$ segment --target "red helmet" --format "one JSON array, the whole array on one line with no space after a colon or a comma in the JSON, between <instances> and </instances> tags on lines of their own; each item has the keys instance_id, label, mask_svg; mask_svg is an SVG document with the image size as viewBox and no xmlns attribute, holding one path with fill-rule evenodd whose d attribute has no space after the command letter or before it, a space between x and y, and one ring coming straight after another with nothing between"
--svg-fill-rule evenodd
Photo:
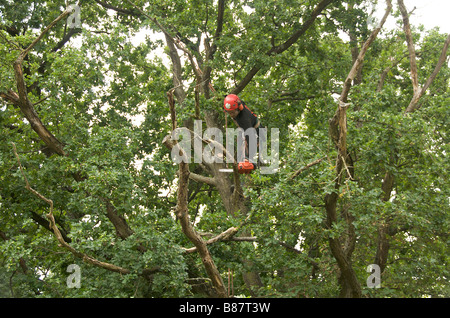
<instances>
[{"instance_id":1,"label":"red helmet","mask_svg":"<svg viewBox=\"0 0 450 318\"><path fill-rule=\"evenodd\" d=\"M224 100L224 110L226 110L226 111L238 109L241 102L238 96L234 94L230 94L226 96Z\"/></svg>"}]
</instances>

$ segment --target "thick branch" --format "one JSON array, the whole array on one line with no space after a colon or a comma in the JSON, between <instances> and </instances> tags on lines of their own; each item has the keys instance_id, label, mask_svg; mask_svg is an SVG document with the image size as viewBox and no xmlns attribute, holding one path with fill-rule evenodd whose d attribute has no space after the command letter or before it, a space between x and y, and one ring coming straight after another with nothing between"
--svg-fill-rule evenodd
<instances>
[{"instance_id":1,"label":"thick branch","mask_svg":"<svg viewBox=\"0 0 450 318\"><path fill-rule=\"evenodd\" d=\"M387 0L387 7L384 15L378 26L373 30L369 37L363 45L344 83L343 89L340 96L339 101L339 106L336 111L332 119L330 119L329 126L329 130L330 136L337 146L339 146L339 142L342 150L345 145L343 145L339 135L338 129L339 125L339 121L343 121L344 114L341 113L346 111L347 107L340 107L346 105L348 99L348 95L353 81L362 65L365 55L368 49L377 36L385 22L392 8L391 0Z\"/></svg>"},{"instance_id":2,"label":"thick branch","mask_svg":"<svg viewBox=\"0 0 450 318\"><path fill-rule=\"evenodd\" d=\"M369 47L375 39L385 22L391 10L392 6L391 1L387 0L387 8L383 17L379 24L372 32L369 37L363 45L345 81L339 100L339 104L335 114L329 123L330 138L334 141L338 149L338 154L336 166L336 171L335 192L326 195L324 199L327 215L326 225L328 229L332 229L337 220L337 203L339 197L337 193L340 187L342 169L346 166L347 156L346 141L347 133L346 112L348 107L347 100L352 83L362 65L366 53ZM341 297L361 297L361 287L351 264L351 257L354 242L350 241L355 239L351 222L352 217L348 210L347 206L345 213L347 220L349 234L349 238L345 247L342 246L340 239L330 236L329 243L331 251L336 260L340 270L339 282L341 286Z\"/></svg>"},{"instance_id":3,"label":"thick branch","mask_svg":"<svg viewBox=\"0 0 450 318\"><path fill-rule=\"evenodd\" d=\"M5 93L6 92L0 92L0 97L1 97L7 101L8 101L14 105L16 106L19 105L19 96L14 91L10 90L9 91Z\"/></svg>"},{"instance_id":4,"label":"thick branch","mask_svg":"<svg viewBox=\"0 0 450 318\"><path fill-rule=\"evenodd\" d=\"M194 173L190 172L189 177L192 181L193 180L197 182L200 182L215 186L216 182L215 178L208 177ZM171 139L171 135L167 135L163 140L162 143L170 150L172 150L176 145L176 141L175 141Z\"/></svg>"},{"instance_id":5,"label":"thick branch","mask_svg":"<svg viewBox=\"0 0 450 318\"><path fill-rule=\"evenodd\" d=\"M191 172L189 176L190 179L194 181L199 182L206 183L206 184L215 186L216 184L215 178L207 177L202 175L196 174Z\"/></svg>"},{"instance_id":6,"label":"thick branch","mask_svg":"<svg viewBox=\"0 0 450 318\"><path fill-rule=\"evenodd\" d=\"M32 216L31 218L37 223L49 231L54 233L53 229L50 226L47 220L35 212L33 211L31 211ZM71 243L72 240L68 237L66 231L62 229L60 229L61 234L63 238L67 243Z\"/></svg>"},{"instance_id":7,"label":"thick branch","mask_svg":"<svg viewBox=\"0 0 450 318\"><path fill-rule=\"evenodd\" d=\"M207 245L215 243L215 242L227 240L234 236L238 231L239 229L239 227L232 227L223 232L213 238L210 239L205 242ZM184 249L185 253L192 253L196 251L197 251L197 247L191 247L193 248Z\"/></svg>"},{"instance_id":8,"label":"thick branch","mask_svg":"<svg viewBox=\"0 0 450 318\"><path fill-rule=\"evenodd\" d=\"M387 0L387 8L384 15L382 19L375 29L372 32L369 37L363 45L355 62L344 83L343 89L341 93L340 100L345 103L347 102L347 98L353 81L362 65L365 55L368 49L377 36L383 26L389 15L392 8L391 0Z\"/></svg>"},{"instance_id":9,"label":"thick branch","mask_svg":"<svg viewBox=\"0 0 450 318\"><path fill-rule=\"evenodd\" d=\"M122 239L126 239L133 234L133 232L124 218L118 214L118 212L112 203L105 198L101 198L101 200L105 203L106 207L107 216L108 218L111 222L116 230L117 235Z\"/></svg>"},{"instance_id":10,"label":"thick branch","mask_svg":"<svg viewBox=\"0 0 450 318\"><path fill-rule=\"evenodd\" d=\"M254 237L248 237L234 238L234 235L247 223L250 218L252 214L250 213L245 219L245 220L241 222L239 226L233 227L230 228L221 233L205 242L204 243L208 245L220 241L234 240L239 241L254 241L257 239ZM191 253L197 250L197 249L198 248L194 247L193 248L185 249L186 254L187 253Z\"/></svg>"},{"instance_id":11,"label":"thick branch","mask_svg":"<svg viewBox=\"0 0 450 318\"><path fill-rule=\"evenodd\" d=\"M417 95L419 91L418 78L416 59L416 55L415 51L414 44L412 37L408 13L404 4L403 0L397 0L398 5L402 15L403 21L403 26L406 38L409 54L410 63L411 71L410 71L412 83L413 85L414 95Z\"/></svg>"},{"instance_id":12,"label":"thick branch","mask_svg":"<svg viewBox=\"0 0 450 318\"><path fill-rule=\"evenodd\" d=\"M375 91L379 92L382 90L385 80L389 72L403 60L407 55L405 55L397 59L389 66L385 68L380 76L380 79L377 86L377 90Z\"/></svg>"},{"instance_id":13,"label":"thick branch","mask_svg":"<svg viewBox=\"0 0 450 318\"><path fill-rule=\"evenodd\" d=\"M31 101L29 99L23 73L22 64L24 59L31 50L43 37L48 31L62 19L71 13L71 10L66 10L48 26L44 30L26 49L21 52L13 64L14 68L17 89L18 91L18 99L16 105L18 105L33 129L52 151L60 155L65 156L66 154L63 149L64 147L62 143L44 126L36 112Z\"/></svg>"},{"instance_id":14,"label":"thick branch","mask_svg":"<svg viewBox=\"0 0 450 318\"><path fill-rule=\"evenodd\" d=\"M46 27L38 37L23 51L21 53L18 58L18 61L20 58L20 63L22 63L25 57L31 50L43 37L49 30L61 20L70 14L71 14L71 10L66 10Z\"/></svg>"},{"instance_id":15,"label":"thick branch","mask_svg":"<svg viewBox=\"0 0 450 318\"><path fill-rule=\"evenodd\" d=\"M154 17L152 17L147 14L140 8L136 4L129 0L126 1L136 9L144 16L149 19L156 24L159 29L163 32L166 37L166 41L171 41L176 47L186 53L197 78L202 78L202 73L191 51L179 40L174 36Z\"/></svg>"},{"instance_id":16,"label":"thick branch","mask_svg":"<svg viewBox=\"0 0 450 318\"><path fill-rule=\"evenodd\" d=\"M166 35L165 36L167 45L169 49L169 57L171 58L172 64L173 83L174 87L174 94L176 97L179 104L183 103L186 97L186 93L183 87L182 76L182 66L180 57L174 44L173 39Z\"/></svg>"},{"instance_id":17,"label":"thick branch","mask_svg":"<svg viewBox=\"0 0 450 318\"><path fill-rule=\"evenodd\" d=\"M417 94L414 94L414 95L410 103L405 111L405 113L409 113L413 112L419 108L418 104L419 100L425 93L436 77L445 62L447 58L447 53L450 42L450 35L449 33L445 42L439 59L434 70L427 80L423 87L419 90Z\"/></svg>"},{"instance_id":18,"label":"thick branch","mask_svg":"<svg viewBox=\"0 0 450 318\"><path fill-rule=\"evenodd\" d=\"M188 163L181 161L179 165L179 175L177 195L177 204L175 213L180 223L183 232L189 240L193 243L197 250L207 273L219 297L227 298L227 292L219 272L209 251L206 244L201 237L196 231L190 221L188 211L188 189L190 172ZM176 116L173 98L173 90L169 90L168 94L170 113L171 111L172 128L176 129ZM184 152L180 147L180 151Z\"/></svg>"}]
</instances>

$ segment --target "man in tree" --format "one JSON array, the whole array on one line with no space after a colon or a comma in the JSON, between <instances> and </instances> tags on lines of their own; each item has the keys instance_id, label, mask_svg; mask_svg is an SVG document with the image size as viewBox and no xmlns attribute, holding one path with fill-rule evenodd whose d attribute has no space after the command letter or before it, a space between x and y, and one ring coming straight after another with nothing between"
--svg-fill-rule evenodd
<instances>
[{"instance_id":1,"label":"man in tree","mask_svg":"<svg viewBox=\"0 0 450 318\"><path fill-rule=\"evenodd\" d=\"M249 173L255 169L255 165L248 159L252 159L256 153L256 149L258 145L258 139L260 139L259 133L261 128L265 128L260 123L259 119L236 94L228 94L224 100L224 111L228 113L238 127L244 129L245 141L244 145L245 147L245 156L244 160L238 163L238 168L240 173ZM254 137L252 139L252 143L250 143L250 137ZM239 154L238 156L238 162L239 160Z\"/></svg>"}]
</instances>

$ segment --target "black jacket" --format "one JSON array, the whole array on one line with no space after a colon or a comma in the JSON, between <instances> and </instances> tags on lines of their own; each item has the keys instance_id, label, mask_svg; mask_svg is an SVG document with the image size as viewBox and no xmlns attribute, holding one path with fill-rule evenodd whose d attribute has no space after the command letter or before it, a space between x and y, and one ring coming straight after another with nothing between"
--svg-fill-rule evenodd
<instances>
[{"instance_id":1,"label":"black jacket","mask_svg":"<svg viewBox=\"0 0 450 318\"><path fill-rule=\"evenodd\" d=\"M239 114L233 119L237 126L241 128L245 131L252 127L256 129L256 136L259 140L261 137L259 133L260 128L264 128L259 122L258 117L246 106L244 102L242 102L244 106L243 110L239 112ZM255 154L249 154L249 146L248 148L249 140L249 135L246 135L245 138L246 142L245 153L245 158L247 159L251 158L251 159L255 157Z\"/></svg>"},{"instance_id":2,"label":"black jacket","mask_svg":"<svg viewBox=\"0 0 450 318\"><path fill-rule=\"evenodd\" d=\"M259 120L257 116L243 103L244 107L242 111L240 111L238 115L234 119L235 123L241 128L245 130L256 126Z\"/></svg>"}]
</instances>

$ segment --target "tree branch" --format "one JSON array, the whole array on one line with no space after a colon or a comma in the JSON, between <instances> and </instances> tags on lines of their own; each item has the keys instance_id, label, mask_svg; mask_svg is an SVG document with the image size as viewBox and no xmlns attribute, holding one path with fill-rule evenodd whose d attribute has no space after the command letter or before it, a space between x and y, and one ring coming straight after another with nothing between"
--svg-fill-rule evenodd
<instances>
[{"instance_id":1,"label":"tree branch","mask_svg":"<svg viewBox=\"0 0 450 318\"><path fill-rule=\"evenodd\" d=\"M344 83L343 89L341 93L340 100L345 103L347 102L347 98L353 81L362 65L365 55L368 49L377 36L383 26L389 15L392 8L391 0L387 0L387 8L382 19L375 29L372 32L369 37L363 45L354 64L353 65Z\"/></svg>"},{"instance_id":2,"label":"tree branch","mask_svg":"<svg viewBox=\"0 0 450 318\"><path fill-rule=\"evenodd\" d=\"M330 119L329 126L330 137L334 142L338 149L338 155L336 161L336 172L335 191L326 195L324 199L327 216L326 225L328 229L332 229L337 220L337 203L339 198L338 193L341 183L341 173L344 168L348 159L346 139L347 133L346 112L348 107L347 100L352 83L362 65L366 53L369 47L375 39L385 22L392 8L391 0L386 0L387 6L384 16L379 24L372 32L369 37L363 45L346 79L338 102L338 106L334 116ZM339 238L329 236L329 242L330 248L340 270L339 282L341 286L341 297L361 297L361 287L351 264L352 247L354 243L349 241L351 239L355 239L353 225L348 221L352 219L351 214L345 210L345 214L349 233L349 239L345 247L342 246Z\"/></svg>"},{"instance_id":3,"label":"tree branch","mask_svg":"<svg viewBox=\"0 0 450 318\"><path fill-rule=\"evenodd\" d=\"M272 48L265 54L268 56L274 56L279 54L285 51L293 45L311 26L319 14L331 3L336 0L322 0L315 8L312 12L308 20L306 20L300 28L294 32L288 40L278 46ZM259 71L263 66L258 65L252 68L237 85L230 93L239 94L247 85Z\"/></svg>"},{"instance_id":4,"label":"tree branch","mask_svg":"<svg viewBox=\"0 0 450 318\"><path fill-rule=\"evenodd\" d=\"M116 230L117 235L121 238L125 240L126 239L134 233L129 226L125 219L121 216L119 214L117 210L114 206L108 199L104 198L99 198L105 203L106 207L107 216L108 218L111 222Z\"/></svg>"},{"instance_id":5,"label":"tree branch","mask_svg":"<svg viewBox=\"0 0 450 318\"><path fill-rule=\"evenodd\" d=\"M49 225L47 220L35 212L33 211L31 211L32 216L31 218L37 223L43 227L47 230L53 233L54 233L53 229ZM72 240L68 237L66 231L62 229L63 230L60 229L61 234L65 242L70 243L71 243Z\"/></svg>"},{"instance_id":6,"label":"tree branch","mask_svg":"<svg viewBox=\"0 0 450 318\"><path fill-rule=\"evenodd\" d=\"M385 80L389 72L403 60L407 55L407 54L397 59L389 66L384 69L380 76L380 78L377 87L377 92L381 92L382 89L384 85Z\"/></svg>"},{"instance_id":7,"label":"tree branch","mask_svg":"<svg viewBox=\"0 0 450 318\"><path fill-rule=\"evenodd\" d=\"M327 158L325 157L323 157L313 161L305 166L296 171L290 178L291 180L298 176L299 174L313 166L320 163L321 162L325 159Z\"/></svg>"},{"instance_id":8,"label":"tree branch","mask_svg":"<svg viewBox=\"0 0 450 318\"><path fill-rule=\"evenodd\" d=\"M207 245L215 243L215 242L227 240L234 236L238 231L239 229L239 227L232 227L214 237L204 242ZM196 251L197 251L197 247L191 247L193 248L188 248L184 249L184 252L187 253L192 253Z\"/></svg>"},{"instance_id":9,"label":"tree branch","mask_svg":"<svg viewBox=\"0 0 450 318\"><path fill-rule=\"evenodd\" d=\"M205 242L204 243L208 245L220 241L233 240L233 236L246 224L251 217L251 212L239 225L235 227L231 227L223 232ZM241 237L240 240L236 237L236 241L253 241L257 239L254 237ZM184 249L186 253L191 253L196 251L198 249L195 247L187 249Z\"/></svg>"},{"instance_id":10,"label":"tree branch","mask_svg":"<svg viewBox=\"0 0 450 318\"><path fill-rule=\"evenodd\" d=\"M418 78L416 59L416 55L415 51L414 44L412 37L408 13L404 4L403 0L397 0L398 5L403 19L403 26L406 37L407 44L409 53L410 65L411 70L410 71L411 77L414 93L414 95L417 95L419 91Z\"/></svg>"},{"instance_id":11,"label":"tree branch","mask_svg":"<svg viewBox=\"0 0 450 318\"><path fill-rule=\"evenodd\" d=\"M141 14L149 19L158 26L159 29L163 32L165 36L167 41L171 41L177 48L183 51L187 55L195 74L197 78L202 78L202 72L199 67L191 51L177 38L170 33L156 18L152 17L147 14L140 8L136 4L129 0L126 1L138 10Z\"/></svg>"},{"instance_id":12,"label":"tree branch","mask_svg":"<svg viewBox=\"0 0 450 318\"><path fill-rule=\"evenodd\" d=\"M18 153L16 147L14 143L12 143L14 153L18 162L21 173L25 181L25 188L41 200L47 203L50 207L49 212L46 216L49 221L49 226L52 230L61 246L68 250L74 255L93 265L115 272L123 274L128 274L131 272L127 269L108 263L103 262L96 259L84 253L78 251L65 241L63 236L57 226L54 218L53 211L53 201L47 198L31 187L27 178L23 170Z\"/></svg>"},{"instance_id":13,"label":"tree branch","mask_svg":"<svg viewBox=\"0 0 450 318\"><path fill-rule=\"evenodd\" d=\"M344 83L343 89L340 96L339 101L339 106L336 111L334 115L330 120L329 125L329 133L337 147L341 142L340 146L342 150L345 145L342 144L342 140L338 137L340 133L338 130L339 125L339 121L344 122L344 117L347 107L340 107L346 105L348 99L348 95L353 81L362 65L365 55L368 49L377 36L389 15L392 8L391 0L386 0L387 6L384 16L376 28L372 32L369 37L363 45Z\"/></svg>"},{"instance_id":14,"label":"tree branch","mask_svg":"<svg viewBox=\"0 0 450 318\"><path fill-rule=\"evenodd\" d=\"M415 63L415 52L410 29L408 14L402 0L397 0L402 13L405 32L407 40L411 64L411 73L413 84L414 93L409 105L405 110L404 115L416 111L419 107L419 101L436 77L439 71L442 67L447 57L447 52L450 42L450 34L447 36L439 59L434 70L427 80L425 84L422 88L419 88L417 82L417 71ZM386 267L390 245L388 237L393 235L397 232L393 230L391 222L391 217L387 217L378 227L377 247L374 263L379 265L382 273ZM395 175L390 171L386 171L381 187L383 194L381 198L383 202L389 201L395 184Z\"/></svg>"},{"instance_id":15,"label":"tree branch","mask_svg":"<svg viewBox=\"0 0 450 318\"><path fill-rule=\"evenodd\" d=\"M434 70L427 80L423 87L420 89L418 93L414 95L410 103L407 108L406 107L405 113L411 113L415 111L419 108L418 102L420 98L424 95L426 91L432 83L445 62L447 58L447 53L450 42L450 35L449 33L445 42L439 59Z\"/></svg>"},{"instance_id":16,"label":"tree branch","mask_svg":"<svg viewBox=\"0 0 450 318\"><path fill-rule=\"evenodd\" d=\"M219 297L223 298L227 297L227 292L219 272L209 251L206 244L201 237L196 231L190 221L188 211L188 189L190 172L188 163L181 161L179 164L179 175L177 195L177 204L175 213L180 223L183 232L188 239L193 243L197 250L207 273ZM176 115L173 98L173 90L169 90L168 94L169 105L172 123L172 128L176 129ZM184 153L183 148L179 150ZM176 141L174 143L176 146Z\"/></svg>"},{"instance_id":17,"label":"tree branch","mask_svg":"<svg viewBox=\"0 0 450 318\"><path fill-rule=\"evenodd\" d=\"M33 129L50 149L54 152L65 157L66 154L63 149L64 145L44 126L36 112L31 101L29 99L23 73L22 64L26 56L31 50L43 37L48 31L62 19L71 13L71 10L66 10L48 26L41 33L26 49L21 52L13 64L15 74L16 84L18 92L18 98L16 101L16 105L18 105ZM9 100L14 101L9 93Z\"/></svg>"},{"instance_id":18,"label":"tree branch","mask_svg":"<svg viewBox=\"0 0 450 318\"><path fill-rule=\"evenodd\" d=\"M172 73L173 77L174 93L176 97L179 104L183 103L186 97L186 93L183 87L182 76L182 67L181 60L174 43L173 39L166 35L165 36L167 45L169 49L169 56L172 62Z\"/></svg>"},{"instance_id":19,"label":"tree branch","mask_svg":"<svg viewBox=\"0 0 450 318\"><path fill-rule=\"evenodd\" d=\"M114 6L109 4L104 1L96 0L94 0L96 3L107 9L110 9L115 11L120 14L127 15L138 17L140 16L140 13L136 11L126 9Z\"/></svg>"},{"instance_id":20,"label":"tree branch","mask_svg":"<svg viewBox=\"0 0 450 318\"><path fill-rule=\"evenodd\" d=\"M25 57L31 50L43 37L49 30L61 20L73 12L72 11L68 9L65 11L47 26L36 39L32 41L32 42L26 49L22 51L18 58L18 62L19 60L21 64L22 62Z\"/></svg>"},{"instance_id":21,"label":"tree branch","mask_svg":"<svg viewBox=\"0 0 450 318\"><path fill-rule=\"evenodd\" d=\"M206 184L215 186L216 184L215 178L208 177L204 176L194 173L191 172L189 176L190 179L194 181L199 182L206 183Z\"/></svg>"},{"instance_id":22,"label":"tree branch","mask_svg":"<svg viewBox=\"0 0 450 318\"><path fill-rule=\"evenodd\" d=\"M14 64L13 63L18 94L17 94L11 90L6 93L0 93L0 96L15 104L15 105L19 107L33 129L52 152L65 157L67 155L64 149L64 144L51 133L42 122L36 112L33 104L28 97L27 89L24 78L22 64L26 56L51 28L73 11L69 10L66 10L46 27L36 39L24 50L20 53ZM118 215L117 211L108 199L102 199L106 204L107 216L114 226L119 236L124 239L131 235L132 231L124 219ZM74 174L75 181L81 181L75 176ZM61 41L58 45L63 44ZM58 49L57 45L54 49Z\"/></svg>"}]
</instances>

